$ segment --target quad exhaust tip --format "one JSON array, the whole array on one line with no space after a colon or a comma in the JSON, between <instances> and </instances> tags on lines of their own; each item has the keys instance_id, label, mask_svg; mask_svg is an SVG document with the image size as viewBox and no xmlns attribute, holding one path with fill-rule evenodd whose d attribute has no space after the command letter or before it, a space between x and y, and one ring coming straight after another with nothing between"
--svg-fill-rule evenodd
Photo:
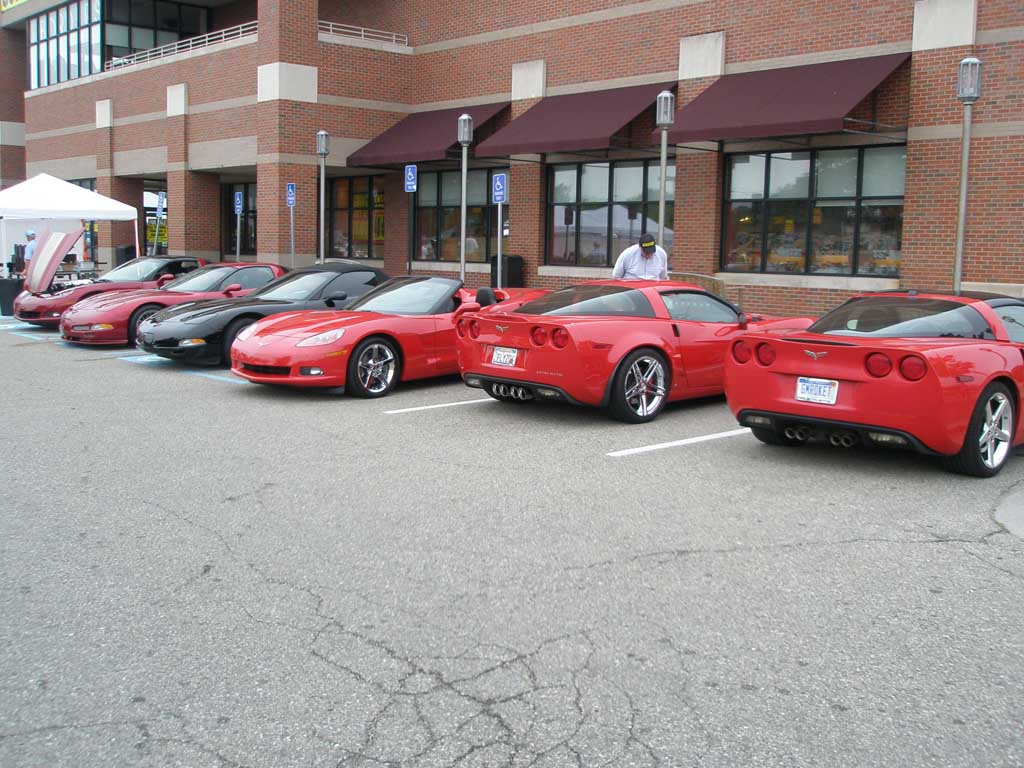
<instances>
[{"instance_id":1,"label":"quad exhaust tip","mask_svg":"<svg viewBox=\"0 0 1024 768\"><path fill-rule=\"evenodd\" d=\"M510 385L501 383L493 385L494 391L499 395L505 397L511 397L522 401L533 400L533 394L525 387Z\"/></svg>"},{"instance_id":2,"label":"quad exhaust tip","mask_svg":"<svg viewBox=\"0 0 1024 768\"><path fill-rule=\"evenodd\" d=\"M837 447L850 448L854 446L858 442L858 438L854 433L847 431L836 431L829 434L829 440L830 444Z\"/></svg>"},{"instance_id":3,"label":"quad exhaust tip","mask_svg":"<svg viewBox=\"0 0 1024 768\"><path fill-rule=\"evenodd\" d=\"M809 428L805 426L799 426L797 427L788 427L784 430L784 434L787 438L800 441L798 442L806 442L812 434Z\"/></svg>"}]
</instances>

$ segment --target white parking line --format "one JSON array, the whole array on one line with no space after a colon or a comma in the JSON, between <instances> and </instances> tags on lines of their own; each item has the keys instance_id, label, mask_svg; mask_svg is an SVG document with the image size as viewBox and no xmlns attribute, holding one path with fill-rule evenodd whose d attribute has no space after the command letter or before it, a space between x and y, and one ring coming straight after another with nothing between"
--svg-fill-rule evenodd
<instances>
[{"instance_id":1,"label":"white parking line","mask_svg":"<svg viewBox=\"0 0 1024 768\"><path fill-rule=\"evenodd\" d=\"M746 434L751 431L747 428L733 430L705 435L668 442L610 452L605 455L612 457L619 457L632 455L669 448L678 447L714 440Z\"/></svg>"},{"instance_id":2,"label":"white parking line","mask_svg":"<svg viewBox=\"0 0 1024 768\"><path fill-rule=\"evenodd\" d=\"M495 402L491 397L486 398L446 403L400 409L384 411L384 414L390 415L421 411L442 408L490 402Z\"/></svg>"}]
</instances>

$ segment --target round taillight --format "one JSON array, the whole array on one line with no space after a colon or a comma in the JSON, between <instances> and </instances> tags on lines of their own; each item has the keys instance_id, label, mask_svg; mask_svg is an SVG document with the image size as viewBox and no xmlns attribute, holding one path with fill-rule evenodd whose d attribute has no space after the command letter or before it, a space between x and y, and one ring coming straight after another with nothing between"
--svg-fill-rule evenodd
<instances>
[{"instance_id":1,"label":"round taillight","mask_svg":"<svg viewBox=\"0 0 1024 768\"><path fill-rule=\"evenodd\" d=\"M902 359L899 366L900 372L905 378L911 381L917 381L923 378L927 372L927 365L924 359L910 354Z\"/></svg>"},{"instance_id":2,"label":"round taillight","mask_svg":"<svg viewBox=\"0 0 1024 768\"><path fill-rule=\"evenodd\" d=\"M531 339L535 345L542 346L547 342L548 334L544 328L535 325L530 332Z\"/></svg>"},{"instance_id":3,"label":"round taillight","mask_svg":"<svg viewBox=\"0 0 1024 768\"><path fill-rule=\"evenodd\" d=\"M567 331L563 328L558 327L553 330L551 336L552 344L557 348L561 349L566 347L570 341L570 337Z\"/></svg>"},{"instance_id":4,"label":"round taillight","mask_svg":"<svg viewBox=\"0 0 1024 768\"><path fill-rule=\"evenodd\" d=\"M466 333L466 322L463 318L457 321L456 327L457 333L460 337L465 337Z\"/></svg>"},{"instance_id":5,"label":"round taillight","mask_svg":"<svg viewBox=\"0 0 1024 768\"><path fill-rule=\"evenodd\" d=\"M749 362L752 356L752 351L750 346L745 340L738 340L733 346L733 350L732 351L734 359L739 363L743 364Z\"/></svg>"},{"instance_id":6,"label":"round taillight","mask_svg":"<svg viewBox=\"0 0 1024 768\"><path fill-rule=\"evenodd\" d=\"M883 378L891 372L893 367L892 362L889 357L884 354L878 352L869 354L865 360L865 368L870 375L877 378Z\"/></svg>"},{"instance_id":7,"label":"round taillight","mask_svg":"<svg viewBox=\"0 0 1024 768\"><path fill-rule=\"evenodd\" d=\"M761 365L768 366L772 365L776 359L776 352L772 346L766 343L761 343L756 348L755 353L758 361Z\"/></svg>"},{"instance_id":8,"label":"round taillight","mask_svg":"<svg viewBox=\"0 0 1024 768\"><path fill-rule=\"evenodd\" d=\"M478 321L474 320L469 321L469 335L475 339L479 337L480 333L480 327Z\"/></svg>"}]
</instances>

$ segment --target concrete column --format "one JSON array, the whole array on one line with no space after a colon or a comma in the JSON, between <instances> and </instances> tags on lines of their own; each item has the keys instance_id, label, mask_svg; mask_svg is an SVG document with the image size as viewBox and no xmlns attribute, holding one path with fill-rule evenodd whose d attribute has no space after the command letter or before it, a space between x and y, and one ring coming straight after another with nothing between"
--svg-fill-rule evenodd
<instances>
[{"instance_id":1,"label":"concrete column","mask_svg":"<svg viewBox=\"0 0 1024 768\"><path fill-rule=\"evenodd\" d=\"M25 179L24 98L26 65L24 32L20 29L0 29L0 61L3 65L0 69L0 190Z\"/></svg>"}]
</instances>

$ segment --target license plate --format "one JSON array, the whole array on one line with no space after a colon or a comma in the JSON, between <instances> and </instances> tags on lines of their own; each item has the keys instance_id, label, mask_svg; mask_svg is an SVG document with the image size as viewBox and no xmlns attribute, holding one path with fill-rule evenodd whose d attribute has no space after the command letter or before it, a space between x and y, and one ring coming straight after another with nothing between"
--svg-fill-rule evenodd
<instances>
[{"instance_id":1,"label":"license plate","mask_svg":"<svg viewBox=\"0 0 1024 768\"><path fill-rule=\"evenodd\" d=\"M805 377L798 377L795 398L801 401L833 405L837 402L839 382L835 380L830 380Z\"/></svg>"},{"instance_id":2,"label":"license plate","mask_svg":"<svg viewBox=\"0 0 1024 768\"><path fill-rule=\"evenodd\" d=\"M492 364L502 366L511 367L515 366L518 355L518 350L513 348L495 347L492 354Z\"/></svg>"}]
</instances>

